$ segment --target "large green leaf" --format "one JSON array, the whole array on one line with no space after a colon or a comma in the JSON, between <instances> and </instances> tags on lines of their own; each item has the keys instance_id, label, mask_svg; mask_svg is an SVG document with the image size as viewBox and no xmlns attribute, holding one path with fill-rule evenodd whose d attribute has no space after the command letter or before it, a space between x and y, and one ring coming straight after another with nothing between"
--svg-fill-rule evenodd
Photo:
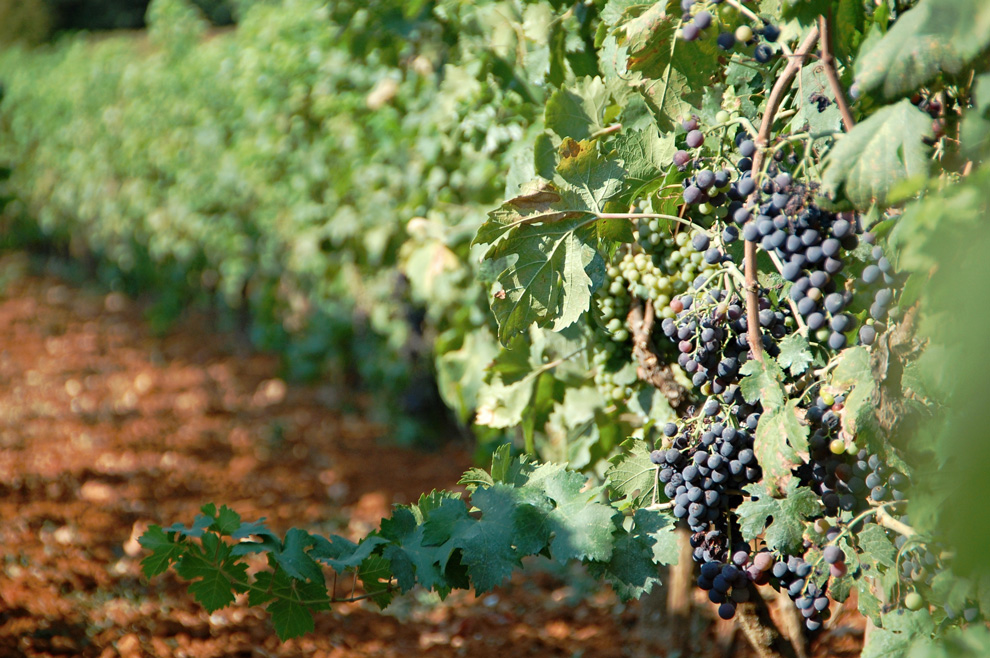
<instances>
[{"instance_id":1,"label":"large green leaf","mask_svg":"<svg viewBox=\"0 0 990 658\"><path fill-rule=\"evenodd\" d=\"M817 496L810 488L799 486L798 480L794 477L789 484L785 496L779 499L771 496L763 484L751 484L744 489L752 496L737 508L741 531L744 539L751 540L763 534L768 547L791 554L800 553L805 525L805 520L820 513L821 509ZM773 522L766 523L771 517Z\"/></svg>"},{"instance_id":2,"label":"large green leaf","mask_svg":"<svg viewBox=\"0 0 990 658\"><path fill-rule=\"evenodd\" d=\"M498 289L494 292L491 305L499 326L499 339L504 344L514 335L524 332L534 323L560 330L575 322L589 308L592 294L605 280L605 263L596 248L596 234L593 223L595 218L579 217L541 225L525 225L516 229L489 250L485 259L496 261L505 259L506 266L496 279Z\"/></svg>"},{"instance_id":3,"label":"large green leaf","mask_svg":"<svg viewBox=\"0 0 990 658\"><path fill-rule=\"evenodd\" d=\"M603 121L605 110L609 100L609 95L602 80L597 78L587 78L574 86L558 89L548 99L545 111L545 126L561 137L579 140L587 139L597 132L605 128Z\"/></svg>"},{"instance_id":4,"label":"large green leaf","mask_svg":"<svg viewBox=\"0 0 990 658\"><path fill-rule=\"evenodd\" d=\"M894 105L883 108L861 123L836 143L828 155L823 181L826 192L848 200L858 207L867 207L875 203L884 207L894 186L908 178L928 176L930 167L929 148L923 140L933 137L930 117L905 99Z\"/></svg>"},{"instance_id":5,"label":"large green leaf","mask_svg":"<svg viewBox=\"0 0 990 658\"><path fill-rule=\"evenodd\" d=\"M863 92L877 91L886 98L895 98L912 92L929 82L940 73L958 74L990 45L990 4L983 0L921 0L917 6L903 14L883 38L873 48L857 57L855 79Z\"/></svg>"}]
</instances>

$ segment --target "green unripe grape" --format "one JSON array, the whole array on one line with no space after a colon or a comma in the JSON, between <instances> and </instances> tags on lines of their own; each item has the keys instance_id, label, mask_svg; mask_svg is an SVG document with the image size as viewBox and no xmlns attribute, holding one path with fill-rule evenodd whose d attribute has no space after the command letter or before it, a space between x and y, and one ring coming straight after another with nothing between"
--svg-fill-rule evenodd
<instances>
[{"instance_id":1,"label":"green unripe grape","mask_svg":"<svg viewBox=\"0 0 990 658\"><path fill-rule=\"evenodd\" d=\"M612 389L611 394L611 398L614 400L619 401L624 399L623 394L623 390L621 386L617 386Z\"/></svg>"},{"instance_id":2,"label":"green unripe grape","mask_svg":"<svg viewBox=\"0 0 990 658\"><path fill-rule=\"evenodd\" d=\"M624 290L624 286L621 280L615 280L610 284L609 288L609 292L613 295L619 295L620 291Z\"/></svg>"},{"instance_id":3,"label":"green unripe grape","mask_svg":"<svg viewBox=\"0 0 990 658\"><path fill-rule=\"evenodd\" d=\"M646 285L640 284L635 287L635 295L641 299L648 299L650 295L649 294L649 289Z\"/></svg>"},{"instance_id":4,"label":"green unripe grape","mask_svg":"<svg viewBox=\"0 0 990 658\"><path fill-rule=\"evenodd\" d=\"M730 119L730 115L728 111L724 110L720 110L716 115L716 123L725 123Z\"/></svg>"},{"instance_id":5,"label":"green unripe grape","mask_svg":"<svg viewBox=\"0 0 990 658\"><path fill-rule=\"evenodd\" d=\"M752 28L747 25L740 25L735 31L735 37L738 42L745 43L752 39L754 35Z\"/></svg>"},{"instance_id":6,"label":"green unripe grape","mask_svg":"<svg viewBox=\"0 0 990 658\"><path fill-rule=\"evenodd\" d=\"M639 281L640 277L640 271L633 269L627 273L625 278L631 283L635 283Z\"/></svg>"},{"instance_id":7,"label":"green unripe grape","mask_svg":"<svg viewBox=\"0 0 990 658\"><path fill-rule=\"evenodd\" d=\"M672 269L674 269L680 264L684 257L680 251L674 251L668 259L668 266Z\"/></svg>"},{"instance_id":8,"label":"green unripe grape","mask_svg":"<svg viewBox=\"0 0 990 658\"><path fill-rule=\"evenodd\" d=\"M829 447L830 451L835 455L839 455L845 452L846 448L845 442L841 439L835 439L829 443Z\"/></svg>"},{"instance_id":9,"label":"green unripe grape","mask_svg":"<svg viewBox=\"0 0 990 658\"><path fill-rule=\"evenodd\" d=\"M603 319L608 320L614 318L615 314L615 309L611 306L605 306L601 308L601 312Z\"/></svg>"},{"instance_id":10,"label":"green unripe grape","mask_svg":"<svg viewBox=\"0 0 990 658\"><path fill-rule=\"evenodd\" d=\"M675 240L674 238L675 243L678 247L682 247L688 243L689 239L688 233L682 231L676 235Z\"/></svg>"},{"instance_id":11,"label":"green unripe grape","mask_svg":"<svg viewBox=\"0 0 990 658\"><path fill-rule=\"evenodd\" d=\"M633 263L637 269L641 269L645 267L647 259L645 254L640 253L635 255L633 259Z\"/></svg>"},{"instance_id":12,"label":"green unripe grape","mask_svg":"<svg viewBox=\"0 0 990 658\"><path fill-rule=\"evenodd\" d=\"M713 212L714 208L709 203L705 202L698 206L698 211L703 215L709 215Z\"/></svg>"},{"instance_id":13,"label":"green unripe grape","mask_svg":"<svg viewBox=\"0 0 990 658\"><path fill-rule=\"evenodd\" d=\"M649 235L648 241L651 245L655 246L659 244L662 239L659 234L654 232Z\"/></svg>"},{"instance_id":14,"label":"green unripe grape","mask_svg":"<svg viewBox=\"0 0 990 658\"><path fill-rule=\"evenodd\" d=\"M648 225L650 232L658 232L660 228L659 219L651 219Z\"/></svg>"},{"instance_id":15,"label":"green unripe grape","mask_svg":"<svg viewBox=\"0 0 990 658\"><path fill-rule=\"evenodd\" d=\"M656 276L652 273L646 273L642 278L642 284L647 287L651 288L655 287L657 280Z\"/></svg>"},{"instance_id":16,"label":"green unripe grape","mask_svg":"<svg viewBox=\"0 0 990 658\"><path fill-rule=\"evenodd\" d=\"M807 291L806 296L814 301L818 301L822 298L822 293L820 289L816 287L812 287Z\"/></svg>"},{"instance_id":17,"label":"green unripe grape","mask_svg":"<svg viewBox=\"0 0 990 658\"><path fill-rule=\"evenodd\" d=\"M905 597L904 604L907 609L911 611L915 611L919 610L923 607L924 603L922 596L916 592L910 592Z\"/></svg>"},{"instance_id":18,"label":"green unripe grape","mask_svg":"<svg viewBox=\"0 0 990 658\"><path fill-rule=\"evenodd\" d=\"M623 342L629 339L629 335L628 331L624 328L614 332L614 339L619 342Z\"/></svg>"},{"instance_id":19,"label":"green unripe grape","mask_svg":"<svg viewBox=\"0 0 990 658\"><path fill-rule=\"evenodd\" d=\"M656 298L654 306L657 307L665 307L669 305L671 300L670 296L663 294L659 294Z\"/></svg>"},{"instance_id":20,"label":"green unripe grape","mask_svg":"<svg viewBox=\"0 0 990 658\"><path fill-rule=\"evenodd\" d=\"M712 392L711 382L706 381L699 389L700 393L705 396L711 396Z\"/></svg>"},{"instance_id":21,"label":"green unripe grape","mask_svg":"<svg viewBox=\"0 0 990 658\"><path fill-rule=\"evenodd\" d=\"M660 313L661 318L668 318L673 319L676 317L676 313L668 306L663 307Z\"/></svg>"},{"instance_id":22,"label":"green unripe grape","mask_svg":"<svg viewBox=\"0 0 990 658\"><path fill-rule=\"evenodd\" d=\"M704 261L704 254L696 251L692 253L690 258L690 262L695 265L701 265Z\"/></svg>"},{"instance_id":23,"label":"green unripe grape","mask_svg":"<svg viewBox=\"0 0 990 658\"><path fill-rule=\"evenodd\" d=\"M660 290L665 291L669 289L671 285L671 281L669 277L665 276L662 276L657 279L657 286Z\"/></svg>"},{"instance_id":24,"label":"green unripe grape","mask_svg":"<svg viewBox=\"0 0 990 658\"><path fill-rule=\"evenodd\" d=\"M828 406L831 406L835 404L835 399L833 395L829 392L823 392L820 397L821 397L824 404Z\"/></svg>"},{"instance_id":25,"label":"green unripe grape","mask_svg":"<svg viewBox=\"0 0 990 658\"><path fill-rule=\"evenodd\" d=\"M821 534L825 534L831 527L830 523L824 518L819 518L814 523L814 529L817 533Z\"/></svg>"},{"instance_id":26,"label":"green unripe grape","mask_svg":"<svg viewBox=\"0 0 990 658\"><path fill-rule=\"evenodd\" d=\"M815 339L819 342L826 342L831 332L827 327L824 327L820 329L815 333Z\"/></svg>"},{"instance_id":27,"label":"green unripe grape","mask_svg":"<svg viewBox=\"0 0 990 658\"><path fill-rule=\"evenodd\" d=\"M613 318L607 323L606 327L610 333L614 334L619 331L622 327L622 320L618 318Z\"/></svg>"},{"instance_id":28,"label":"green unripe grape","mask_svg":"<svg viewBox=\"0 0 990 658\"><path fill-rule=\"evenodd\" d=\"M859 450L858 446L854 443L850 443L846 448L846 454L851 455L849 456L854 456L858 454Z\"/></svg>"}]
</instances>

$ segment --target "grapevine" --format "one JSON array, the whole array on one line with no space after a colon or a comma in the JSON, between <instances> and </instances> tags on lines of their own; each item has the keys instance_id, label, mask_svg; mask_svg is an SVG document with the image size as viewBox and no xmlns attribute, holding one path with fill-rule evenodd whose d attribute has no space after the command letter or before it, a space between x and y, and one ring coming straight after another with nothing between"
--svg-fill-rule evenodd
<instances>
[{"instance_id":1,"label":"grapevine","mask_svg":"<svg viewBox=\"0 0 990 658\"><path fill-rule=\"evenodd\" d=\"M312 630L311 614L340 601L327 578L349 573L358 598L383 606L414 587L487 591L501 584L529 555L582 564L626 600L650 593L679 556L678 536L688 536L694 581L712 603L708 615L737 620L760 655L788 654L766 613L765 596L780 596L803 625L793 651L833 628L853 602L873 627L863 655L916 655L942 643L990 650L985 625L990 588L979 542L960 530L983 488L980 403L972 403L985 371L985 305L957 292L988 278L984 221L990 177L990 8L978 0L901 2L686 0L680 2L547 4L541 13L506 1L488 13L428 5L423 34L443 34L442 60L512 35L514 46L447 69L410 50L386 53L394 62L383 82L367 85L370 74L340 75L340 86L369 85L359 102L333 106L338 91L315 84L293 91L273 136L253 125L274 123L244 112L252 132L240 136L228 155L272 164L265 174L293 185L261 199L264 219L246 228L185 226L208 244L201 249L157 207L130 232L95 221L91 246L126 265L132 237L176 268L175 281L221 281L221 295L250 294L271 340L290 330L295 286L306 286L328 319L339 309L326 301L343 288L358 307L363 284L401 261L430 337L445 399L464 423L504 440L488 469L465 473L462 494L435 492L394 511L377 530L357 541L294 529L283 537L225 507L206 506L191 525L154 526L143 536L149 578L173 567L210 611L247 594L249 604L267 606L283 639ZM111 187L87 178L75 187L53 225L73 235L89 235L90 215L73 207L90 190ZM46 138L42 128L19 143L19 156L45 174L61 160L32 142ZM331 187L322 159L340 151L363 193ZM212 240L222 234L229 244L256 245L267 268L287 257L294 275L282 278ZM341 52L315 27L327 60L371 59L366 39L353 38ZM29 124L33 99L20 78L9 92L20 126ZM382 327L398 312L382 289L364 311ZM356 140L391 145L378 131L402 125L401 146L365 152L350 148ZM225 207L225 188L201 206L225 222L243 209ZM167 55L179 62L192 45L163 29ZM471 208L494 205L494 168L505 174L505 201L485 214ZM479 24L491 30L448 49L445 39ZM358 138L334 123L345 112L362 113ZM308 200L282 221L281 204L305 189ZM355 215L375 216L381 232L351 230ZM265 554L268 566L248 572L246 555ZM285 232L295 222L310 232L302 245ZM389 185L405 199L380 212ZM415 130L428 105L438 112L427 129ZM237 78L253 94L266 75ZM317 80L327 72L317 62L299 76ZM306 142L320 130L334 131L335 142ZM296 259L325 250L336 255L299 264ZM329 20L325 7L311 2L309 15ZM100 110L99 121L113 122L116 112ZM141 180L150 199L159 184ZM388 225L404 212L403 231ZM20 194L38 193L23 179ZM108 136L100 153L116 152Z\"/></svg>"}]
</instances>

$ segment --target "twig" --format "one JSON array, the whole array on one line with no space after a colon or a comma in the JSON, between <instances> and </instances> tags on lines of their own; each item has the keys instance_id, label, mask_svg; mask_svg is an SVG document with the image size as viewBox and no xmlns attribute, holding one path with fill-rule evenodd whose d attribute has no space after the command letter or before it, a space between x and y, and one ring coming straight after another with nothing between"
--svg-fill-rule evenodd
<instances>
[{"instance_id":1,"label":"twig","mask_svg":"<svg viewBox=\"0 0 990 658\"><path fill-rule=\"evenodd\" d=\"M655 319L654 308L651 300L646 300L645 305L637 301L632 306L627 317L627 325L633 338L633 353L638 364L637 373L638 378L660 390L675 409L683 405L687 397L685 390L675 379L669 365L654 352L650 344L650 339Z\"/></svg>"},{"instance_id":2,"label":"twig","mask_svg":"<svg viewBox=\"0 0 990 658\"><path fill-rule=\"evenodd\" d=\"M616 123L595 132L590 135L588 139L593 139L607 135L616 132L620 131L622 128L622 124Z\"/></svg>"},{"instance_id":3,"label":"twig","mask_svg":"<svg viewBox=\"0 0 990 658\"><path fill-rule=\"evenodd\" d=\"M856 124L837 73L832 47L832 21L831 8L826 14L820 15L818 20L821 46L821 61L832 90L842 118L843 123L847 132L851 131Z\"/></svg>"},{"instance_id":4,"label":"twig","mask_svg":"<svg viewBox=\"0 0 990 658\"><path fill-rule=\"evenodd\" d=\"M759 179L762 169L765 153L776 114L784 97L808 54L814 48L819 35L817 27L811 30L785 68L768 96L766 108L756 140L757 150L753 157L751 172L757 187L753 194L754 207L759 194ZM759 286L757 277L756 244L746 240L744 256L748 343L754 358L762 363L763 353L759 322Z\"/></svg>"},{"instance_id":5,"label":"twig","mask_svg":"<svg viewBox=\"0 0 990 658\"><path fill-rule=\"evenodd\" d=\"M735 8L741 13L752 20L764 25L764 20L757 15L751 10L743 5L737 0L725 0L726 3Z\"/></svg>"}]
</instances>

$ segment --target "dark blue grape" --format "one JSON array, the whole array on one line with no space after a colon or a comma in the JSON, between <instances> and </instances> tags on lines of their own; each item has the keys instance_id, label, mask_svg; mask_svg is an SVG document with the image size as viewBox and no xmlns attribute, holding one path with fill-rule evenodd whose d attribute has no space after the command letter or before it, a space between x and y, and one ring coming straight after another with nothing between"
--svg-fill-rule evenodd
<instances>
[{"instance_id":1,"label":"dark blue grape","mask_svg":"<svg viewBox=\"0 0 990 658\"><path fill-rule=\"evenodd\" d=\"M734 34L727 32L722 32L717 38L717 45L723 50L729 50L733 48L736 42Z\"/></svg>"},{"instance_id":2,"label":"dark blue grape","mask_svg":"<svg viewBox=\"0 0 990 658\"><path fill-rule=\"evenodd\" d=\"M683 196L684 201L689 204L695 204L700 202L703 194L702 190L695 186L692 185L684 189Z\"/></svg>"},{"instance_id":3,"label":"dark blue grape","mask_svg":"<svg viewBox=\"0 0 990 658\"><path fill-rule=\"evenodd\" d=\"M754 59L761 64L769 62L772 57L774 52L772 48L765 44L759 44L754 50Z\"/></svg>"}]
</instances>

